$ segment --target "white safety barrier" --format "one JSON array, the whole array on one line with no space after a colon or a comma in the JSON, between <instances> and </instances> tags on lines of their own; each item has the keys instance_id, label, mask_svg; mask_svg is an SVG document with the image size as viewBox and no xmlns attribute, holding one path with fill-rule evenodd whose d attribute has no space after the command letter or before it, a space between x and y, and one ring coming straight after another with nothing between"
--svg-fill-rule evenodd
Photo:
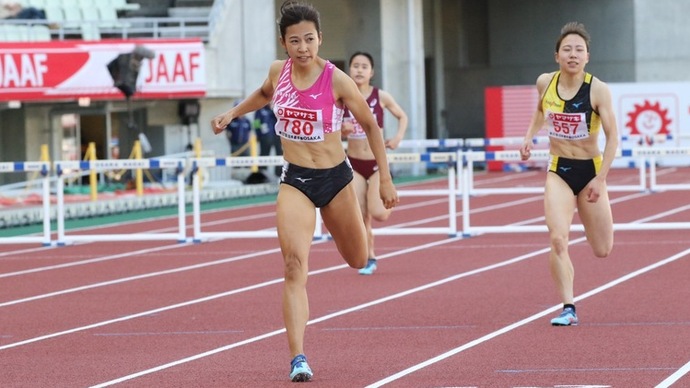
<instances>
[{"instance_id":1,"label":"white safety barrier","mask_svg":"<svg viewBox=\"0 0 690 388\"><path fill-rule=\"evenodd\" d=\"M471 211L470 200L470 190L464 190L462 197L463 221L462 234L467 236L484 233L507 233L544 232L548 231L546 225L523 225L472 226L470 220ZM647 163L645 159L651 157L666 157L690 155L690 148L659 148L641 147L637 148L620 150L619 155L625 157L641 158L642 170ZM519 151L474 152L468 151L464 156L468 162L466 162L463 186L467 187L471 184L472 174L472 161L503 160L519 160ZM651 222L647 223L628 223L624 224L614 223L614 230L681 230L690 229L690 222ZM510 194L533 192L519 188L509 189L492 189L474 190L483 194ZM646 181L642 172L640 174L641 186L619 186L620 191L637 190L646 191ZM548 150L536 150L532 152L532 158L544 159L549 157ZM585 227L581 224L572 224L570 231L583 231ZM654 169L651 174L654 180L655 174ZM609 186L610 191L617 186ZM539 192L543 193L543 186Z\"/></svg>"},{"instance_id":2,"label":"white safety barrier","mask_svg":"<svg viewBox=\"0 0 690 388\"><path fill-rule=\"evenodd\" d=\"M57 245L63 245L70 242L82 241L176 240L181 242L188 241L185 222L185 192L184 173L186 164L193 172L193 241L198 242L213 238L277 237L277 230L211 232L201 231L201 188L197 171L202 168L274 166L283 164L283 156L264 156L258 157L199 158L195 159L169 158L133 160L60 161L52 163L57 177ZM177 175L178 233L157 233L65 235L64 170L88 170L103 171L116 169L174 169ZM521 162L518 150L500 151L476 151L471 149L493 146L519 145L524 140L518 137L495 139L445 139L403 140L400 149L439 148L439 152L420 152L408 153L395 151L388 154L390 163L425 163L448 167L448 189L426 190L398 190L399 197L426 196L442 196L448 199L448 226L419 228L403 227L383 227L373 230L376 235L408 235L441 234L451 236L481 233L506 233L546 231L546 225L520 226L472 226L470 222L471 196L476 195L543 193L543 187L474 188L474 166L476 162L499 161ZM641 191L690 190L690 183L662 184L657 183L656 162L658 158L690 157L690 148L654 147L644 146L639 148L621 149L618 156L637 160L636 165L639 169L639 183L635 185L610 185L608 191ZM0 243L40 243L51 246L50 179L50 162L2 162L0 166L0 172L39 172L43 175L42 184L42 208L43 232L41 236L1 237ZM617 230L690 229L690 223L675 222L673 223L613 224ZM316 210L317 221L313 239L329 238L328 234L323 231L320 211ZM546 161L550 157L547 149L534 149L530 160ZM458 230L456 204L458 199L462 199L463 218L461 231ZM533 139L534 144L544 144L548 142L548 137ZM571 230L583 230L582 225L572 225ZM649 185L647 185L647 168L649 168Z\"/></svg>"},{"instance_id":3,"label":"white safety barrier","mask_svg":"<svg viewBox=\"0 0 690 388\"><path fill-rule=\"evenodd\" d=\"M464 150L469 151L473 148L498 147L511 146L515 148L511 151L494 151L499 159L478 158L471 161L487 161L498 160L517 163L521 162L519 155L519 148L524 141L524 137L505 137L501 138L478 138L464 139ZM646 189L646 167L645 162L652 160L641 155L634 158L637 163L631 163L629 167L637 167L639 171L639 185L626 185L610 186L609 191L637 191ZM649 136L643 135L625 135L620 138L622 148L634 147L638 144L650 141L654 144L669 143L675 139L673 136L666 134ZM656 185L656 174L655 165L652 164L650 170L650 190L683 190L690 189L690 185ZM481 190L475 189L473 185L474 181L470 178L468 187L470 195L500 193L500 189L495 193L493 189ZM528 162L549 160L543 149L537 150L532 150L532 156ZM533 137L532 144L546 146L550 140L548 136ZM543 188L522 188L522 193L536 193L543 192ZM619 150L618 157L629 159L633 156ZM458 178L460 184L464 181L460 171ZM639 148L656 149L650 145Z\"/></svg>"},{"instance_id":4,"label":"white safety barrier","mask_svg":"<svg viewBox=\"0 0 690 388\"><path fill-rule=\"evenodd\" d=\"M400 142L398 149L412 150L412 152L421 153L426 152L454 152L465 151L468 141L473 141L474 139L451 138L449 139L421 139L415 140L409 139L405 139ZM462 166L462 157L457 157L455 168L457 176L454 181L456 184L455 190L458 195L463 191L462 183L463 179L462 175L463 171ZM426 148L423 152L419 152L419 148ZM479 144L476 140L474 144ZM488 140L496 140L494 139L485 139ZM395 154L394 150L391 154ZM427 148L433 149L431 151Z\"/></svg>"},{"instance_id":5,"label":"white safety barrier","mask_svg":"<svg viewBox=\"0 0 690 388\"><path fill-rule=\"evenodd\" d=\"M457 193L455 178L455 169L459 159L459 152L434 152L430 153L393 153L388 155L389 163L443 163L448 165L448 188L433 190L398 190L398 196L447 196L449 206L447 227L405 228L378 228L373 231L379 235L407 235L430 234L444 234L450 236L455 236L459 233L457 229L456 210ZM200 189L199 180L196 173L199 168L204 168L261 165L261 166L282 165L284 160L279 156L259 157L198 158L193 160L193 194L194 234L193 241L198 242L214 238L248 238L277 237L276 229L253 231L237 231L207 232L201 230ZM323 233L320 212L316 209L317 220L313 239L322 239L330 237Z\"/></svg>"},{"instance_id":6,"label":"white safety barrier","mask_svg":"<svg viewBox=\"0 0 690 388\"><path fill-rule=\"evenodd\" d=\"M54 163L57 176L57 245L64 245L70 242L87 241L138 241L161 240L175 240L179 242L186 242L185 205L184 159L130 159L128 160L105 160L83 161L58 161ZM119 170L122 169L175 169L177 173L178 217L178 233L142 233L69 235L65 235L65 217L64 192L65 170L89 170L100 171Z\"/></svg>"},{"instance_id":7,"label":"white safety barrier","mask_svg":"<svg viewBox=\"0 0 690 388\"><path fill-rule=\"evenodd\" d=\"M42 195L43 231L41 236L22 236L4 237L0 238L0 243L6 244L19 243L40 243L46 246L51 245L50 208L50 179L49 175L50 169L50 162L4 162L0 163L0 173L15 172L40 172L42 176Z\"/></svg>"},{"instance_id":8,"label":"white safety barrier","mask_svg":"<svg viewBox=\"0 0 690 388\"><path fill-rule=\"evenodd\" d=\"M193 192L192 196L193 218L193 242L201 242L209 239L218 238L238 238L261 237L277 237L277 232L275 229L254 231L236 231L210 232L201 230L201 202L200 197L201 185L199 177L200 168L229 167L275 166L284 164L282 156L271 156L249 157L242 157L212 158L200 158L190 159L192 166L192 186ZM319 231L315 230L315 239ZM317 223L317 228L319 227L319 223Z\"/></svg>"},{"instance_id":9,"label":"white safety barrier","mask_svg":"<svg viewBox=\"0 0 690 388\"><path fill-rule=\"evenodd\" d=\"M690 190L690 183L660 184L657 182L656 163L659 155L656 150L649 149L648 156L650 172L650 178L649 189L653 191L687 190ZM668 152L663 154L664 157L688 157L690 154L690 148L678 148L674 150L668 150ZM663 148L658 151L664 150Z\"/></svg>"},{"instance_id":10,"label":"white safety barrier","mask_svg":"<svg viewBox=\"0 0 690 388\"><path fill-rule=\"evenodd\" d=\"M519 150L512 150L510 151L468 151L464 153L466 163L467 167L466 172L469 176L465 182L466 191L468 195L495 194L520 194L543 193L544 187L521 187L499 188L474 188L473 169L474 163L478 161L501 161L522 162ZM628 191L646 191L646 183L645 155L628 155L628 150L619 151L619 156L626 156L637 157L639 160L638 167L639 177L638 184L634 185L612 185L607 188L612 192ZM532 150L531 153L530 161L548 161L550 157L549 150ZM641 148L638 150L643 150L646 148Z\"/></svg>"},{"instance_id":11,"label":"white safety barrier","mask_svg":"<svg viewBox=\"0 0 690 388\"><path fill-rule=\"evenodd\" d=\"M476 147L499 146L522 146L525 137L503 137L501 138L475 138L465 139L463 143L465 147ZM640 142L644 140L649 140L655 143L671 142L674 138L670 135L664 134L662 135L647 136L643 135L629 135L621 136L620 141L623 142ZM533 144L538 145L549 144L549 136L537 136L532 139Z\"/></svg>"},{"instance_id":12,"label":"white safety barrier","mask_svg":"<svg viewBox=\"0 0 690 388\"><path fill-rule=\"evenodd\" d=\"M424 162L438 164L444 164L448 167L447 176L447 189L421 190L397 190L398 197L438 196L444 196L448 198L448 227L420 227L416 228L408 227L401 227L397 228L391 227L377 228L373 229L373 233L377 235L420 235L439 234L454 237L458 235L456 214L457 210L457 205L456 203L458 195L455 170L461 160L461 151L449 152L411 153L405 154L400 153L387 155L390 163L417 163Z\"/></svg>"}]
</instances>

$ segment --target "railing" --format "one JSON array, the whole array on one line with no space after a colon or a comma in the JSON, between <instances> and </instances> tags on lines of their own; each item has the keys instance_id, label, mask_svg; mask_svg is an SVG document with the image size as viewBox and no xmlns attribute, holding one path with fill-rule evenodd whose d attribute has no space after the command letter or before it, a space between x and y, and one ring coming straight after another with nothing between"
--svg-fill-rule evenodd
<instances>
[{"instance_id":1,"label":"railing","mask_svg":"<svg viewBox=\"0 0 690 388\"><path fill-rule=\"evenodd\" d=\"M93 41L106 38L119 39L142 38L156 39L165 38L186 38L199 37L203 42L208 42L210 35L209 17L138 17L136 18L120 18L108 21L91 19L86 19L75 22L62 21L58 22L42 20L3 20L0 26L0 41L13 42L47 41L77 39Z\"/></svg>"}]
</instances>

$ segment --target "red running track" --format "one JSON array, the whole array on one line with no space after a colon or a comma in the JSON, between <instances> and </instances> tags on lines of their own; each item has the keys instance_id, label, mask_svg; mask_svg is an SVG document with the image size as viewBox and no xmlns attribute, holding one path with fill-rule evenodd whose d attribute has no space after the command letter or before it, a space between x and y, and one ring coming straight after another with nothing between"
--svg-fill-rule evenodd
<instances>
[{"instance_id":1,"label":"red running track","mask_svg":"<svg viewBox=\"0 0 690 388\"><path fill-rule=\"evenodd\" d=\"M309 287L311 319L306 338L306 351L315 374L311 387L645 387L690 386L690 285L690 241L687 230L616 232L615 252L607 259L594 259L580 232L571 234L571 255L575 261L577 306L581 324L576 327L550 327L549 320L561 309L547 266L548 239L545 233L489 234L467 238L440 236L377 236L380 269L368 278L345 266L331 241L316 241L311 250ZM281 316L282 260L275 238L217 240L196 244L149 242L100 242L48 248L23 245L7 246L0 256L0 382L3 387L81 387L96 386L155 387L288 387L289 357ZM690 205L685 192L611 193L615 223L689 221ZM544 224L541 195L495 195L472 198L472 225L525 223ZM258 205L204 213L204 230L258 230L274 227L273 205ZM445 198L405 197L389 221L376 227L402 225L421 227L446 225L447 204ZM93 228L78 233L113 233L175 230L175 218ZM542 185L542 171L516 174L481 174L475 184ZM616 169L609 184L630 184L631 176ZM404 189L445 187L445 181L408 186Z\"/></svg>"}]
</instances>

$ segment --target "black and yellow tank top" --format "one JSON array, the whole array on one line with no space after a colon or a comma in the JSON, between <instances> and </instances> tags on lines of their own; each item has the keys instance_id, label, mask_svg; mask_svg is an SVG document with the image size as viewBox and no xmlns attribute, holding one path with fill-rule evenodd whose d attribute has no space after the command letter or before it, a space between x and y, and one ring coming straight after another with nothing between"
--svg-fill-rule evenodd
<instances>
[{"instance_id":1,"label":"black and yellow tank top","mask_svg":"<svg viewBox=\"0 0 690 388\"><path fill-rule=\"evenodd\" d=\"M542 98L542 107L545 117L545 122L550 137L568 140L579 140L588 138L597 135L601 125L600 119L598 113L592 108L590 95L592 78L591 73L585 73L584 81L580 88L574 97L568 101L564 100L559 96L557 88L558 82L560 75L560 71L555 73Z\"/></svg>"}]
</instances>

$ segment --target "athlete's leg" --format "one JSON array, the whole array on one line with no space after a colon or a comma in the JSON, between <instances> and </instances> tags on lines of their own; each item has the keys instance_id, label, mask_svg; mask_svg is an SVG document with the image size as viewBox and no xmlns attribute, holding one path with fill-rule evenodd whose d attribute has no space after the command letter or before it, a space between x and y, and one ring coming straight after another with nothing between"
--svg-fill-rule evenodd
<instances>
[{"instance_id":1,"label":"athlete's leg","mask_svg":"<svg viewBox=\"0 0 690 388\"><path fill-rule=\"evenodd\" d=\"M382 222L387 220L392 212L392 209L386 209L380 197L380 174L377 170L370 178L366 195L367 197L367 210L374 220Z\"/></svg>"},{"instance_id":2,"label":"athlete's leg","mask_svg":"<svg viewBox=\"0 0 690 388\"><path fill-rule=\"evenodd\" d=\"M577 202L578 210L578 214L585 228L585 234L595 256L603 258L608 256L612 250L614 237L612 213L608 193L605 187L596 203L591 203L586 200L586 194L584 189L579 195Z\"/></svg>"},{"instance_id":3,"label":"athlete's leg","mask_svg":"<svg viewBox=\"0 0 690 388\"><path fill-rule=\"evenodd\" d=\"M304 353L303 345L306 326L309 316L309 308L306 288L308 269L308 259L315 226L315 208L312 202L303 194L295 188L286 184L280 184L277 202L277 226L279 241L284 260L283 314L291 356L293 357Z\"/></svg>"},{"instance_id":4,"label":"athlete's leg","mask_svg":"<svg viewBox=\"0 0 690 388\"><path fill-rule=\"evenodd\" d=\"M369 205L369 199L368 192L371 180L367 180L355 170L353 179L356 193L363 219L367 236L367 243L369 255L369 258L374 258L373 239L373 234L371 230L371 216L368 209ZM382 201L378 199L380 203Z\"/></svg>"},{"instance_id":5,"label":"athlete's leg","mask_svg":"<svg viewBox=\"0 0 690 388\"><path fill-rule=\"evenodd\" d=\"M321 208L321 212L322 218L326 227L332 236L340 254L351 268L361 268L365 266L367 261L367 239L363 220L360 208L355 191L355 182L351 182L344 188L333 198L329 204Z\"/></svg>"},{"instance_id":6,"label":"athlete's leg","mask_svg":"<svg viewBox=\"0 0 690 388\"><path fill-rule=\"evenodd\" d=\"M368 214L364 216L364 221L365 229L367 237L368 257L372 259L376 258L374 247L374 237L372 228L372 217Z\"/></svg>"},{"instance_id":7,"label":"athlete's leg","mask_svg":"<svg viewBox=\"0 0 690 388\"><path fill-rule=\"evenodd\" d=\"M544 202L546 222L549 232L551 250L549 256L551 274L561 298L564 304L573 304L574 268L568 252L569 235L575 208L575 198L569 186L558 175L548 172L546 178Z\"/></svg>"},{"instance_id":8,"label":"athlete's leg","mask_svg":"<svg viewBox=\"0 0 690 388\"><path fill-rule=\"evenodd\" d=\"M359 206L360 207L360 211L363 216L367 214L367 198L366 194L369 185L367 180L359 173L353 170L353 178L354 188Z\"/></svg>"},{"instance_id":9,"label":"athlete's leg","mask_svg":"<svg viewBox=\"0 0 690 388\"><path fill-rule=\"evenodd\" d=\"M380 197L380 173L377 171L370 177L366 195L367 201L367 212L370 217L365 217L365 224L368 236L369 254L371 258L375 258L374 237L372 229L372 220L383 222L387 220L392 212L392 209L386 209Z\"/></svg>"}]
</instances>

